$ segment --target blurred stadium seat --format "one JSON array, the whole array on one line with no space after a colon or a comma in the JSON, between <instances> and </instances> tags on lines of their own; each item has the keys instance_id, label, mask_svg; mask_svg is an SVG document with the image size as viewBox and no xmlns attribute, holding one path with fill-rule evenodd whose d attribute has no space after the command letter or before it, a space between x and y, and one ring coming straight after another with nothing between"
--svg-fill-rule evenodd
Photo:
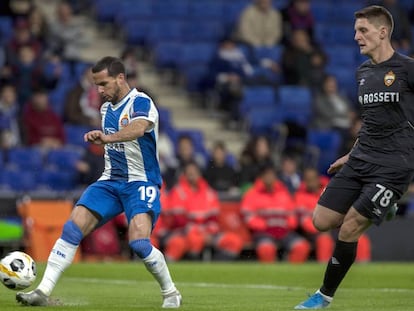
<instances>
[{"instance_id":1,"label":"blurred stadium seat","mask_svg":"<svg viewBox=\"0 0 414 311\"><path fill-rule=\"evenodd\" d=\"M46 156L46 163L49 168L53 168L60 171L72 171L76 170L76 164L82 157L84 150L83 148L77 148L71 147L69 148L62 148L49 151Z\"/></svg>"},{"instance_id":2,"label":"blurred stadium seat","mask_svg":"<svg viewBox=\"0 0 414 311\"><path fill-rule=\"evenodd\" d=\"M10 168L2 170L3 184L5 188L13 191L20 192L24 192L33 191L37 189L39 185L38 177L42 170L37 171L37 172L29 170L23 169L8 169Z\"/></svg>"},{"instance_id":3,"label":"blurred stadium seat","mask_svg":"<svg viewBox=\"0 0 414 311\"><path fill-rule=\"evenodd\" d=\"M243 116L249 113L253 110L266 107L267 108L276 107L275 98L275 92L273 87L267 86L250 86L244 88L244 95L242 100L240 104L240 112L242 116Z\"/></svg>"},{"instance_id":4,"label":"blurred stadium seat","mask_svg":"<svg viewBox=\"0 0 414 311\"><path fill-rule=\"evenodd\" d=\"M342 140L340 135L338 132L331 130L317 130L309 129L308 131L307 142L310 155L313 159L312 160L318 169L321 174L325 174L331 163L333 163L338 157L338 153L341 146Z\"/></svg>"},{"instance_id":5,"label":"blurred stadium seat","mask_svg":"<svg viewBox=\"0 0 414 311\"><path fill-rule=\"evenodd\" d=\"M42 170L44 161L43 155L41 150L37 148L33 147L17 147L9 150L7 156L7 167L11 169L15 169L25 171L29 171L34 172Z\"/></svg>"},{"instance_id":6,"label":"blurred stadium seat","mask_svg":"<svg viewBox=\"0 0 414 311\"><path fill-rule=\"evenodd\" d=\"M82 147L86 147L88 143L84 141L84 134L89 131L91 130L91 128L87 126L75 125L69 124L65 124L64 126L67 144L70 145L78 146Z\"/></svg>"},{"instance_id":7,"label":"blurred stadium seat","mask_svg":"<svg viewBox=\"0 0 414 311\"><path fill-rule=\"evenodd\" d=\"M278 98L279 100L278 105L285 121L290 121L295 123L306 127L309 123L311 119L312 111L312 94L309 88L301 86L285 85L279 88L278 93Z\"/></svg>"}]
</instances>

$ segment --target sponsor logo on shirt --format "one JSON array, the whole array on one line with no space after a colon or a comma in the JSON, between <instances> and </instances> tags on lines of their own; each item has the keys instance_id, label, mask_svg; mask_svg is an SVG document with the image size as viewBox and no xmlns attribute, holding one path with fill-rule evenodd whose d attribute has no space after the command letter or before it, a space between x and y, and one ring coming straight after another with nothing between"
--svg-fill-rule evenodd
<instances>
[{"instance_id":1,"label":"sponsor logo on shirt","mask_svg":"<svg viewBox=\"0 0 414 311\"><path fill-rule=\"evenodd\" d=\"M387 87L391 86L394 82L396 78L395 73L394 75L393 71L389 71L389 72L385 74L384 79L384 83Z\"/></svg>"},{"instance_id":2,"label":"sponsor logo on shirt","mask_svg":"<svg viewBox=\"0 0 414 311\"><path fill-rule=\"evenodd\" d=\"M373 103L394 103L399 102L400 98L400 96L399 92L376 92L372 93L369 93L361 95L358 98L359 102L361 105Z\"/></svg>"}]
</instances>

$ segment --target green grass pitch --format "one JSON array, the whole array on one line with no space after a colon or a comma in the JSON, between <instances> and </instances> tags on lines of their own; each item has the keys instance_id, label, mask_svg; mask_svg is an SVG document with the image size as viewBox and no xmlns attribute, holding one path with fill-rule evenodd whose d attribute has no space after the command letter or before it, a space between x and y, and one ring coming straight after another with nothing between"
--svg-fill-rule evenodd
<instances>
[{"instance_id":1,"label":"green grass pitch","mask_svg":"<svg viewBox=\"0 0 414 311\"><path fill-rule=\"evenodd\" d=\"M325 265L314 263L299 265L292 265L284 263L267 264L234 262L230 263L205 263L182 262L169 264L175 281L183 296L183 305L181 310L198 310L237 311L292 310L295 305L303 300L319 286L325 269ZM130 262L126 263L84 263L72 265L61 279L52 296L60 301L61 305L35 308L35 310L114 310L118 311L139 310L160 310L161 298L158 287L141 262ZM345 311L350 310L378 311L387 310L397 311L414 310L414 263L370 263L353 265L329 309ZM15 303L15 292L2 286L0 290L0 311L27 309ZM41 276L45 265L38 266Z\"/></svg>"}]
</instances>

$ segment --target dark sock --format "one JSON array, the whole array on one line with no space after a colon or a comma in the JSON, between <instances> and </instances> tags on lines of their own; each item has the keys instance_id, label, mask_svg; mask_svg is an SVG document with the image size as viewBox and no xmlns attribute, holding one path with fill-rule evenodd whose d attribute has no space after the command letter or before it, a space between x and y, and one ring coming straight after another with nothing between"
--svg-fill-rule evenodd
<instances>
[{"instance_id":1,"label":"dark sock","mask_svg":"<svg viewBox=\"0 0 414 311\"><path fill-rule=\"evenodd\" d=\"M324 278L323 285L320 290L323 294L328 296L333 297L338 287L342 281L354 261L356 256L357 244L359 242L344 242L337 239L333 255L328 263Z\"/></svg>"}]
</instances>

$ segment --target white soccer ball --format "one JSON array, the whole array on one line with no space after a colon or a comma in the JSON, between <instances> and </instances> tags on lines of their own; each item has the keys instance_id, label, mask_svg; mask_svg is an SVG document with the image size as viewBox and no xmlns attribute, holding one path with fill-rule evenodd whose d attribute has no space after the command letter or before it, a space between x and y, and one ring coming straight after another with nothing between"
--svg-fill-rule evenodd
<instances>
[{"instance_id":1,"label":"white soccer ball","mask_svg":"<svg viewBox=\"0 0 414 311\"><path fill-rule=\"evenodd\" d=\"M23 252L17 251L13 251L0 260L0 280L7 288L15 290L19 290L27 288L33 284L36 278L36 264L34 260L27 254Z\"/></svg>"}]
</instances>

